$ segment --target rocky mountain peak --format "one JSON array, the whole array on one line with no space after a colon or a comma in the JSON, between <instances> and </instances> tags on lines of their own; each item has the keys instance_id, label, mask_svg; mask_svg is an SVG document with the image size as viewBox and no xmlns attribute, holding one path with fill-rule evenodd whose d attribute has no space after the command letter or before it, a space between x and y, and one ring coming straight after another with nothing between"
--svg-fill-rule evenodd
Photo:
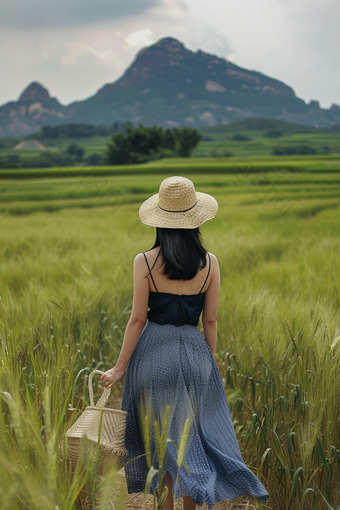
<instances>
[{"instance_id":1,"label":"rocky mountain peak","mask_svg":"<svg viewBox=\"0 0 340 510\"><path fill-rule=\"evenodd\" d=\"M29 84L20 96L18 100L21 101L28 101L26 100L37 101L50 102L51 98L47 89L37 82L31 82L33 83Z\"/></svg>"},{"instance_id":2,"label":"rocky mountain peak","mask_svg":"<svg viewBox=\"0 0 340 510\"><path fill-rule=\"evenodd\" d=\"M140 50L133 65L139 67L151 67L155 68L160 67L166 67L183 64L183 60L190 55L192 55L192 52L186 48L183 43L172 37L166 37L159 40L155 43L147 47Z\"/></svg>"},{"instance_id":3,"label":"rocky mountain peak","mask_svg":"<svg viewBox=\"0 0 340 510\"><path fill-rule=\"evenodd\" d=\"M158 48L164 48L170 51L185 49L185 47L183 43L175 38L171 37L166 37L159 39L154 45L153 43L153 47Z\"/></svg>"}]
</instances>

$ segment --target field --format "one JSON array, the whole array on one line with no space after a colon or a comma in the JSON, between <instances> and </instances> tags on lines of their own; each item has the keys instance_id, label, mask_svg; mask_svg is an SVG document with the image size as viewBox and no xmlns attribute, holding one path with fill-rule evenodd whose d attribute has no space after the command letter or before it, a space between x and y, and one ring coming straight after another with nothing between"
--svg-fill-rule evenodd
<instances>
[{"instance_id":1,"label":"field","mask_svg":"<svg viewBox=\"0 0 340 510\"><path fill-rule=\"evenodd\" d=\"M308 146L315 150L317 154L324 156L340 154L340 126L324 129L319 129L290 123L274 119L246 119L246 120L234 122L230 124L199 128L198 130L202 135L202 139L192 153L190 160L194 158L213 158L226 156L231 157L271 157L275 148ZM111 136L93 136L91 137L57 137L39 140L49 147L54 147L63 152L70 144L76 144L84 149L84 159L93 154L105 155ZM9 155L19 156L21 160L28 162L38 157L41 151L33 150L14 150L15 145L24 138L6 139L0 139L0 161ZM273 159L282 159L276 155ZM36 135L30 135L33 140ZM248 140L241 140L245 136ZM270 137L270 132L275 137Z\"/></svg>"},{"instance_id":2,"label":"field","mask_svg":"<svg viewBox=\"0 0 340 510\"><path fill-rule=\"evenodd\" d=\"M337 509L340 502L340 276L339 270L340 230L340 160L338 155L275 158L264 153L257 156L222 158L215 141L215 157L186 160L168 160L132 167L69 168L0 171L0 213L1 235L0 251L1 341L0 349L1 405L0 497L2 510L76 509L77 496L87 475L93 477L90 466L86 474L66 475L66 465L59 460L58 445L66 430L89 402L87 382L89 372L95 369L106 370L114 365L119 353L132 302L132 262L135 255L150 248L154 239L154 228L141 225L137 208L143 200L157 191L161 180L170 175L183 175L194 181L196 190L213 194L220 204L216 218L201 226L205 247L217 256L221 271L221 289L218 325L218 339L215 358L221 374L239 443L245 462L256 474L270 493L268 508L278 510ZM119 407L123 384L122 380L112 389L111 406ZM115 483L111 475L102 491L102 508L109 508L110 484ZM96 395L102 394L98 377L95 381Z\"/></svg>"},{"instance_id":3,"label":"field","mask_svg":"<svg viewBox=\"0 0 340 510\"><path fill-rule=\"evenodd\" d=\"M241 132L251 140L247 141L234 141L233 138L234 133L202 131L202 135L212 139L207 141L203 139L193 151L192 157L209 157L214 156L216 148L216 142L223 140L226 146L225 148L230 152L232 156L267 156L271 155L274 148L289 145L310 145L322 154L333 153L340 154L340 133L313 133L285 134L279 138L275 139L264 137L262 131L258 132L250 131L243 131ZM103 154L106 151L107 145L110 141L110 137L100 136L88 138L63 138L59 139L56 145L60 148L65 148L69 145L74 144L81 146L85 151L85 157L95 153ZM32 150L9 150L3 147L0 151L0 155L16 154L23 158L37 157L40 151Z\"/></svg>"}]
</instances>

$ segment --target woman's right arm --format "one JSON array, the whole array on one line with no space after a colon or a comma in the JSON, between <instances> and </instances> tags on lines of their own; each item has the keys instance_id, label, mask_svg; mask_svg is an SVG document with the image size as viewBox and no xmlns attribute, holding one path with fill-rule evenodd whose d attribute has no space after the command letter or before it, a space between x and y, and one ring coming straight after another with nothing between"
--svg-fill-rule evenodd
<instances>
[{"instance_id":1,"label":"woman's right arm","mask_svg":"<svg viewBox=\"0 0 340 510\"><path fill-rule=\"evenodd\" d=\"M202 317L202 321L205 339L207 342L213 354L215 354L217 339L217 320L218 306L220 287L220 273L218 261L215 255L210 253L211 261L211 278L209 286L205 293L204 303Z\"/></svg>"}]
</instances>

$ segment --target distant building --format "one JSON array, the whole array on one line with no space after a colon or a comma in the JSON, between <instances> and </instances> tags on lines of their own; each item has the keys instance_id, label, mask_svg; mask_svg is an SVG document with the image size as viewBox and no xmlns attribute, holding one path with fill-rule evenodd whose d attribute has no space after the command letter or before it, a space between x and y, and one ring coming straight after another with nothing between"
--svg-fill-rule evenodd
<instances>
[{"instance_id":1,"label":"distant building","mask_svg":"<svg viewBox=\"0 0 340 510\"><path fill-rule=\"evenodd\" d=\"M33 140L29 140L23 141L17 144L14 148L16 150L57 150L57 148L55 147L47 147L40 142L40 141L32 139Z\"/></svg>"}]
</instances>

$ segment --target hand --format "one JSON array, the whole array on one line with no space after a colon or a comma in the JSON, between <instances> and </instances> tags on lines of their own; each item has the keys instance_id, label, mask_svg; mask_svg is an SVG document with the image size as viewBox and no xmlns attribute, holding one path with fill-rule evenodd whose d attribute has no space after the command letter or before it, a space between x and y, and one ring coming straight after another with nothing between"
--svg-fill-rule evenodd
<instances>
[{"instance_id":1,"label":"hand","mask_svg":"<svg viewBox=\"0 0 340 510\"><path fill-rule=\"evenodd\" d=\"M110 388L120 380L124 376L125 370L119 368L115 366L115 367L112 368L103 373L100 377L101 381L102 381L104 388Z\"/></svg>"}]
</instances>

